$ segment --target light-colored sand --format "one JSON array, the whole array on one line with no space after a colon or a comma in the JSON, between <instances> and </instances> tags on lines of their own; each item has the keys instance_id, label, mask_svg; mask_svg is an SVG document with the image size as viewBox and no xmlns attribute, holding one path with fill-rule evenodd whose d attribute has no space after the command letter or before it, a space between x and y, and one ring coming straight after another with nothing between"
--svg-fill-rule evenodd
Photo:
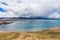
<instances>
[{"instance_id":1,"label":"light-colored sand","mask_svg":"<svg viewBox=\"0 0 60 40\"><path fill-rule=\"evenodd\" d=\"M59 29L47 30L42 31L30 32L4 32L0 31L0 40L60 40L60 27Z\"/></svg>"}]
</instances>

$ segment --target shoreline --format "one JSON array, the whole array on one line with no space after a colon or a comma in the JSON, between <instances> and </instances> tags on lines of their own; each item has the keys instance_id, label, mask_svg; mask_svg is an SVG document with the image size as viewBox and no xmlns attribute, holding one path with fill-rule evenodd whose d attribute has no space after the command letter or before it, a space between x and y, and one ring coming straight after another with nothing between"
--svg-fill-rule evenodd
<instances>
[{"instance_id":1,"label":"shoreline","mask_svg":"<svg viewBox=\"0 0 60 40\"><path fill-rule=\"evenodd\" d=\"M39 31L31 32L6 32L8 31L2 32L1 30L0 35L0 40L60 40L60 28L56 29L50 30Z\"/></svg>"}]
</instances>

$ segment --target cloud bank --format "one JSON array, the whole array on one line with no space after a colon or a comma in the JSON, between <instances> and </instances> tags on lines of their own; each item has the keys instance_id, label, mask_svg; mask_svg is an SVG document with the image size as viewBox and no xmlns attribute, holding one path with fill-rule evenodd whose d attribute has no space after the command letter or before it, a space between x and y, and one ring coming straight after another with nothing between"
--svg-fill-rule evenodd
<instances>
[{"instance_id":1,"label":"cloud bank","mask_svg":"<svg viewBox=\"0 0 60 40\"><path fill-rule=\"evenodd\" d=\"M0 8L1 8L7 11L6 12L3 12L2 11L0 12L0 17L21 17L21 16L25 16L25 17L31 17L31 16L40 16L40 17L57 18L60 16L60 14L58 13L59 10L58 10L60 8L60 0L29 0L29 1L28 0L0 0ZM1 9L0 10L1 10Z\"/></svg>"}]
</instances>

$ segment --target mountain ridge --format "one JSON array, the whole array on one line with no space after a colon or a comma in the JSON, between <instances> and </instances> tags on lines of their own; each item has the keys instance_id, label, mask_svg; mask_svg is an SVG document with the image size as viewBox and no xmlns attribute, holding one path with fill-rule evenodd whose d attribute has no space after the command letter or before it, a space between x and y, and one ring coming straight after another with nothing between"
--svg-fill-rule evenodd
<instances>
[{"instance_id":1,"label":"mountain ridge","mask_svg":"<svg viewBox=\"0 0 60 40\"><path fill-rule=\"evenodd\" d=\"M1 17L0 20L3 19L35 19L46 20L60 20L59 18L52 18L40 17Z\"/></svg>"}]
</instances>

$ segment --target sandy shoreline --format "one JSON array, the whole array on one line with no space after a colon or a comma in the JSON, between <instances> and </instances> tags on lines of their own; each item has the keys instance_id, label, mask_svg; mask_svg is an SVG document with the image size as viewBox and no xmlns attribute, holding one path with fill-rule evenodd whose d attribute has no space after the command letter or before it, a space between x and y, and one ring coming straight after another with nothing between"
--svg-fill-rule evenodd
<instances>
[{"instance_id":1,"label":"sandy shoreline","mask_svg":"<svg viewBox=\"0 0 60 40\"><path fill-rule=\"evenodd\" d=\"M50 30L39 31L29 32L10 32L0 31L0 40L60 40L60 28L56 29Z\"/></svg>"}]
</instances>

